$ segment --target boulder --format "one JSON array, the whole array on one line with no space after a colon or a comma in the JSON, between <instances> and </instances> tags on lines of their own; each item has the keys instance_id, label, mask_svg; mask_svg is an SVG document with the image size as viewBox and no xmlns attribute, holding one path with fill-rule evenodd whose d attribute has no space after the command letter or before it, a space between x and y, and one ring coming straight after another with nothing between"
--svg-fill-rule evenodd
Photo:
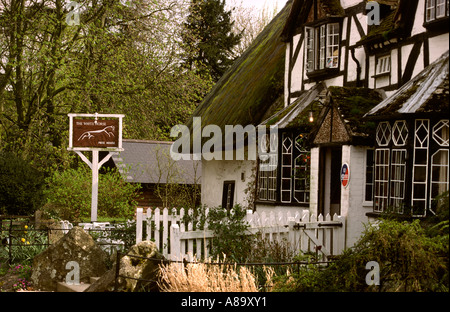
<instances>
[{"instance_id":1,"label":"boulder","mask_svg":"<svg viewBox=\"0 0 450 312\"><path fill-rule=\"evenodd\" d=\"M67 274L72 271L73 267L66 268L68 262L75 261L79 266L79 280L83 283L88 283L90 278L103 275L107 270L107 264L108 255L95 242L91 236L80 227L74 227L65 235L60 239L34 258L32 268L33 268L31 278L36 288L42 290L51 291L55 291L57 287L57 283L64 281Z\"/></svg>"},{"instance_id":2,"label":"boulder","mask_svg":"<svg viewBox=\"0 0 450 312\"><path fill-rule=\"evenodd\" d=\"M159 272L159 265L164 259L163 255L158 250L155 243L151 241L143 241L131 247L127 254L120 259L119 275L123 277L118 277L116 291L132 292L141 291L158 291L157 281ZM105 292L114 290L116 273L116 263L113 268L102 276L88 288L85 292ZM122 276L131 277L126 279ZM143 279L141 280L134 280L136 279Z\"/></svg>"}]
</instances>

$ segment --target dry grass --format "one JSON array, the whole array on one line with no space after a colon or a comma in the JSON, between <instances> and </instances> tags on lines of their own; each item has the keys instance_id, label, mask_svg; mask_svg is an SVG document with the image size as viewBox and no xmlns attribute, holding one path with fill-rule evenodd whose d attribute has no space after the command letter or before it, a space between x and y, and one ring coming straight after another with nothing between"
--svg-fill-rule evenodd
<instances>
[{"instance_id":1,"label":"dry grass","mask_svg":"<svg viewBox=\"0 0 450 312\"><path fill-rule=\"evenodd\" d=\"M159 287L161 291L166 292L257 292L258 288L254 274L247 267L240 267L238 271L235 265L223 265L199 263L192 263L185 265L178 263L173 263L160 266L160 278ZM268 277L271 275L268 269Z\"/></svg>"}]
</instances>

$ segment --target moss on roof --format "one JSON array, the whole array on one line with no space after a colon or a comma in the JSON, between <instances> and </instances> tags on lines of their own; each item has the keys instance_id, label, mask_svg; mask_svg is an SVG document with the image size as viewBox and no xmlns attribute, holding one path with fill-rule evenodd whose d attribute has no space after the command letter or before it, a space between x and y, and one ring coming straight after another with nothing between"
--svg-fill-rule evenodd
<instances>
[{"instance_id":1,"label":"moss on roof","mask_svg":"<svg viewBox=\"0 0 450 312\"><path fill-rule=\"evenodd\" d=\"M367 35L362 37L360 41L361 42L372 40L380 39L384 41L391 39L397 29L395 22L396 11L393 11L383 19L380 23L381 24L373 27L370 27L368 32Z\"/></svg>"},{"instance_id":2,"label":"moss on roof","mask_svg":"<svg viewBox=\"0 0 450 312\"><path fill-rule=\"evenodd\" d=\"M283 95L285 55L285 44L281 40L280 36L292 5L290 0L286 5L264 30L260 33L251 45L217 83L196 110L192 117L202 117L202 126L210 124L218 125L223 130L225 125L240 125L245 126L251 124L256 125L261 122L266 112L277 99ZM192 128L192 118L188 122L188 126Z\"/></svg>"},{"instance_id":3,"label":"moss on roof","mask_svg":"<svg viewBox=\"0 0 450 312\"><path fill-rule=\"evenodd\" d=\"M346 13L345 12L341 5L340 0L320 0L320 5L325 13L329 16L342 16Z\"/></svg>"},{"instance_id":4,"label":"moss on roof","mask_svg":"<svg viewBox=\"0 0 450 312\"><path fill-rule=\"evenodd\" d=\"M332 86L328 88L331 97L335 106L338 107L342 117L351 131L351 136L368 136L375 127L375 123L371 121L363 121L362 119L364 115L383 100L382 96L378 91L368 88L346 87L334 87Z\"/></svg>"}]
</instances>

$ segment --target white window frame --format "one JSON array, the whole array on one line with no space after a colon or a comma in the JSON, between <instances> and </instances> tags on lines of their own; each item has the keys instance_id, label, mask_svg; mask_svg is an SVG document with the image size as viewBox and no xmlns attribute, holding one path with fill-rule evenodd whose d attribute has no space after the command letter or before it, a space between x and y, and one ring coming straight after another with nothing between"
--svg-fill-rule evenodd
<instances>
[{"instance_id":1,"label":"white window frame","mask_svg":"<svg viewBox=\"0 0 450 312\"><path fill-rule=\"evenodd\" d=\"M448 119L446 120L441 120L433 126L433 138L435 142L441 146L449 146L449 121ZM446 137L442 137L439 131L444 128L445 127L447 128Z\"/></svg>"},{"instance_id":2,"label":"white window frame","mask_svg":"<svg viewBox=\"0 0 450 312\"><path fill-rule=\"evenodd\" d=\"M272 156L265 159L260 158L260 162L267 166L268 170L259 171L259 180L258 184L259 190L258 199L266 201L276 201L277 176L278 158ZM278 141L276 136L269 137L271 135L267 134L263 137L263 141L261 143L261 148L263 152L268 153L271 151L275 151L279 148L277 147Z\"/></svg>"},{"instance_id":3,"label":"white window frame","mask_svg":"<svg viewBox=\"0 0 450 312\"><path fill-rule=\"evenodd\" d=\"M290 135L283 133L281 151L282 149L281 160L281 174L280 197L280 201L284 203L290 203L292 198L292 181L293 159L293 148L294 142ZM285 183L289 185L288 189L285 187ZM285 171L290 172L287 175ZM288 200L284 199L287 196Z\"/></svg>"},{"instance_id":4,"label":"white window frame","mask_svg":"<svg viewBox=\"0 0 450 312\"><path fill-rule=\"evenodd\" d=\"M449 190L449 149L438 149L431 157L430 191L430 195L429 207L430 211L434 214L437 212L432 210L432 204L434 199L433 192L434 187L436 186L440 189L442 188L438 195L444 192ZM446 153L447 155L446 159L446 163L439 162L435 162L436 156L443 152ZM447 179L443 181L444 180L439 180L435 181L434 173L439 170L439 175L444 172ZM439 160L442 160L442 156L441 156Z\"/></svg>"},{"instance_id":5,"label":"white window frame","mask_svg":"<svg viewBox=\"0 0 450 312\"><path fill-rule=\"evenodd\" d=\"M388 148L375 149L374 174L374 212L383 212L386 207L387 209L389 202L389 185L390 163L390 149ZM383 191L377 191L381 189Z\"/></svg>"},{"instance_id":6,"label":"white window frame","mask_svg":"<svg viewBox=\"0 0 450 312\"><path fill-rule=\"evenodd\" d=\"M365 152L364 167L365 168L364 175L365 180L364 183L364 192L363 206L373 206L374 187L375 165L375 150L372 148L367 148ZM372 195L370 200L367 200L367 190L369 187L372 191L371 190ZM369 156L369 152L373 153L372 154L372 160L370 161L372 165L370 167L368 158ZM368 174L369 176L368 169L370 168L372 172L372 177L368 181Z\"/></svg>"},{"instance_id":7,"label":"white window frame","mask_svg":"<svg viewBox=\"0 0 450 312\"><path fill-rule=\"evenodd\" d=\"M314 71L315 69L315 44L314 36L315 32L314 28L310 27L305 27L306 48L305 61L306 66L306 70L307 72Z\"/></svg>"},{"instance_id":8,"label":"white window frame","mask_svg":"<svg viewBox=\"0 0 450 312\"><path fill-rule=\"evenodd\" d=\"M395 146L402 146L406 145L408 137L408 129L407 124L405 120L400 120L395 122L393 127L392 128L392 140ZM404 130L406 130L406 133L404 137L403 136ZM394 135L398 132L398 136Z\"/></svg>"},{"instance_id":9,"label":"white window frame","mask_svg":"<svg viewBox=\"0 0 450 312\"><path fill-rule=\"evenodd\" d=\"M392 149L391 152L390 176L389 195L389 205L393 208L395 212L402 214L404 213L404 206L401 204L404 203L405 196L406 178L406 169L407 149Z\"/></svg>"},{"instance_id":10,"label":"white window frame","mask_svg":"<svg viewBox=\"0 0 450 312\"><path fill-rule=\"evenodd\" d=\"M339 52L340 40L339 35L340 37L339 23L331 23L327 25L327 32L326 36L327 40L326 45L326 68L339 68ZM334 54L337 53L337 55Z\"/></svg>"},{"instance_id":11,"label":"white window frame","mask_svg":"<svg viewBox=\"0 0 450 312\"><path fill-rule=\"evenodd\" d=\"M297 142L299 138L303 137L303 134L298 134L294 140L294 148L296 151L297 156L295 157L293 167L294 165L294 170L293 185L294 189L293 194L293 199L298 203L305 203L303 204L309 203L309 196L310 192L309 185L310 182L308 177L303 177L299 178L297 174L300 171L308 172L310 170L308 167L308 160L307 158L310 152L310 151L306 149ZM296 181L302 181L306 188L302 189L298 189Z\"/></svg>"},{"instance_id":12,"label":"white window frame","mask_svg":"<svg viewBox=\"0 0 450 312\"><path fill-rule=\"evenodd\" d=\"M381 146L388 146L391 140L392 132L391 126L390 126L389 122L380 122L377 128L376 133L376 140L378 145Z\"/></svg>"},{"instance_id":13,"label":"white window frame","mask_svg":"<svg viewBox=\"0 0 450 312\"><path fill-rule=\"evenodd\" d=\"M430 120L426 119L416 119L415 122L415 128L414 147L412 180L411 203L411 212L413 217L426 217L427 206L426 204L428 191L427 188L427 182L429 174L428 171L429 149L430 125ZM423 203L423 214L414 214L414 207L416 202L419 203ZM425 159L425 163L417 163L417 154L422 151L426 152ZM415 190L416 186L420 187L420 186L424 187L424 197L422 198L417 196ZM422 180L416 180L416 170L424 170L425 175ZM426 132L426 138L419 138L419 131L423 128Z\"/></svg>"},{"instance_id":14,"label":"white window frame","mask_svg":"<svg viewBox=\"0 0 450 312\"><path fill-rule=\"evenodd\" d=\"M375 74L378 75L390 73L391 69L391 55L386 55L378 58L377 59L377 63L375 71Z\"/></svg>"},{"instance_id":15,"label":"white window frame","mask_svg":"<svg viewBox=\"0 0 450 312\"><path fill-rule=\"evenodd\" d=\"M316 27L305 27L305 39L306 44L305 53L305 67L307 72L311 72L328 68L339 68L340 50L340 24L336 22L334 23L328 23L322 24Z\"/></svg>"},{"instance_id":16,"label":"white window frame","mask_svg":"<svg viewBox=\"0 0 450 312\"><path fill-rule=\"evenodd\" d=\"M449 0L426 0L425 3L425 22L430 22L449 16Z\"/></svg>"}]
</instances>

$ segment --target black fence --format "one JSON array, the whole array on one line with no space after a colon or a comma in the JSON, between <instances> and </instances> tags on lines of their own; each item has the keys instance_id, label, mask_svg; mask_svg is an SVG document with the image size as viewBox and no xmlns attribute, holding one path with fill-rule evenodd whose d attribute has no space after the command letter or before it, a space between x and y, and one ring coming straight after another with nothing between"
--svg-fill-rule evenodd
<instances>
[{"instance_id":1,"label":"black fence","mask_svg":"<svg viewBox=\"0 0 450 312\"><path fill-rule=\"evenodd\" d=\"M67 228L58 227L58 223L43 221L36 222L35 218L18 216L8 216L6 217L0 216L0 237L1 241L0 252L0 263L6 263L10 264L20 262L31 262L34 256L41 252L55 242L71 229ZM100 247L111 254L115 250L124 250L133 245L135 240L134 236L135 228L128 229L123 223L115 222L111 222L115 228L101 229L99 228L85 229L94 239Z\"/></svg>"}]
</instances>

